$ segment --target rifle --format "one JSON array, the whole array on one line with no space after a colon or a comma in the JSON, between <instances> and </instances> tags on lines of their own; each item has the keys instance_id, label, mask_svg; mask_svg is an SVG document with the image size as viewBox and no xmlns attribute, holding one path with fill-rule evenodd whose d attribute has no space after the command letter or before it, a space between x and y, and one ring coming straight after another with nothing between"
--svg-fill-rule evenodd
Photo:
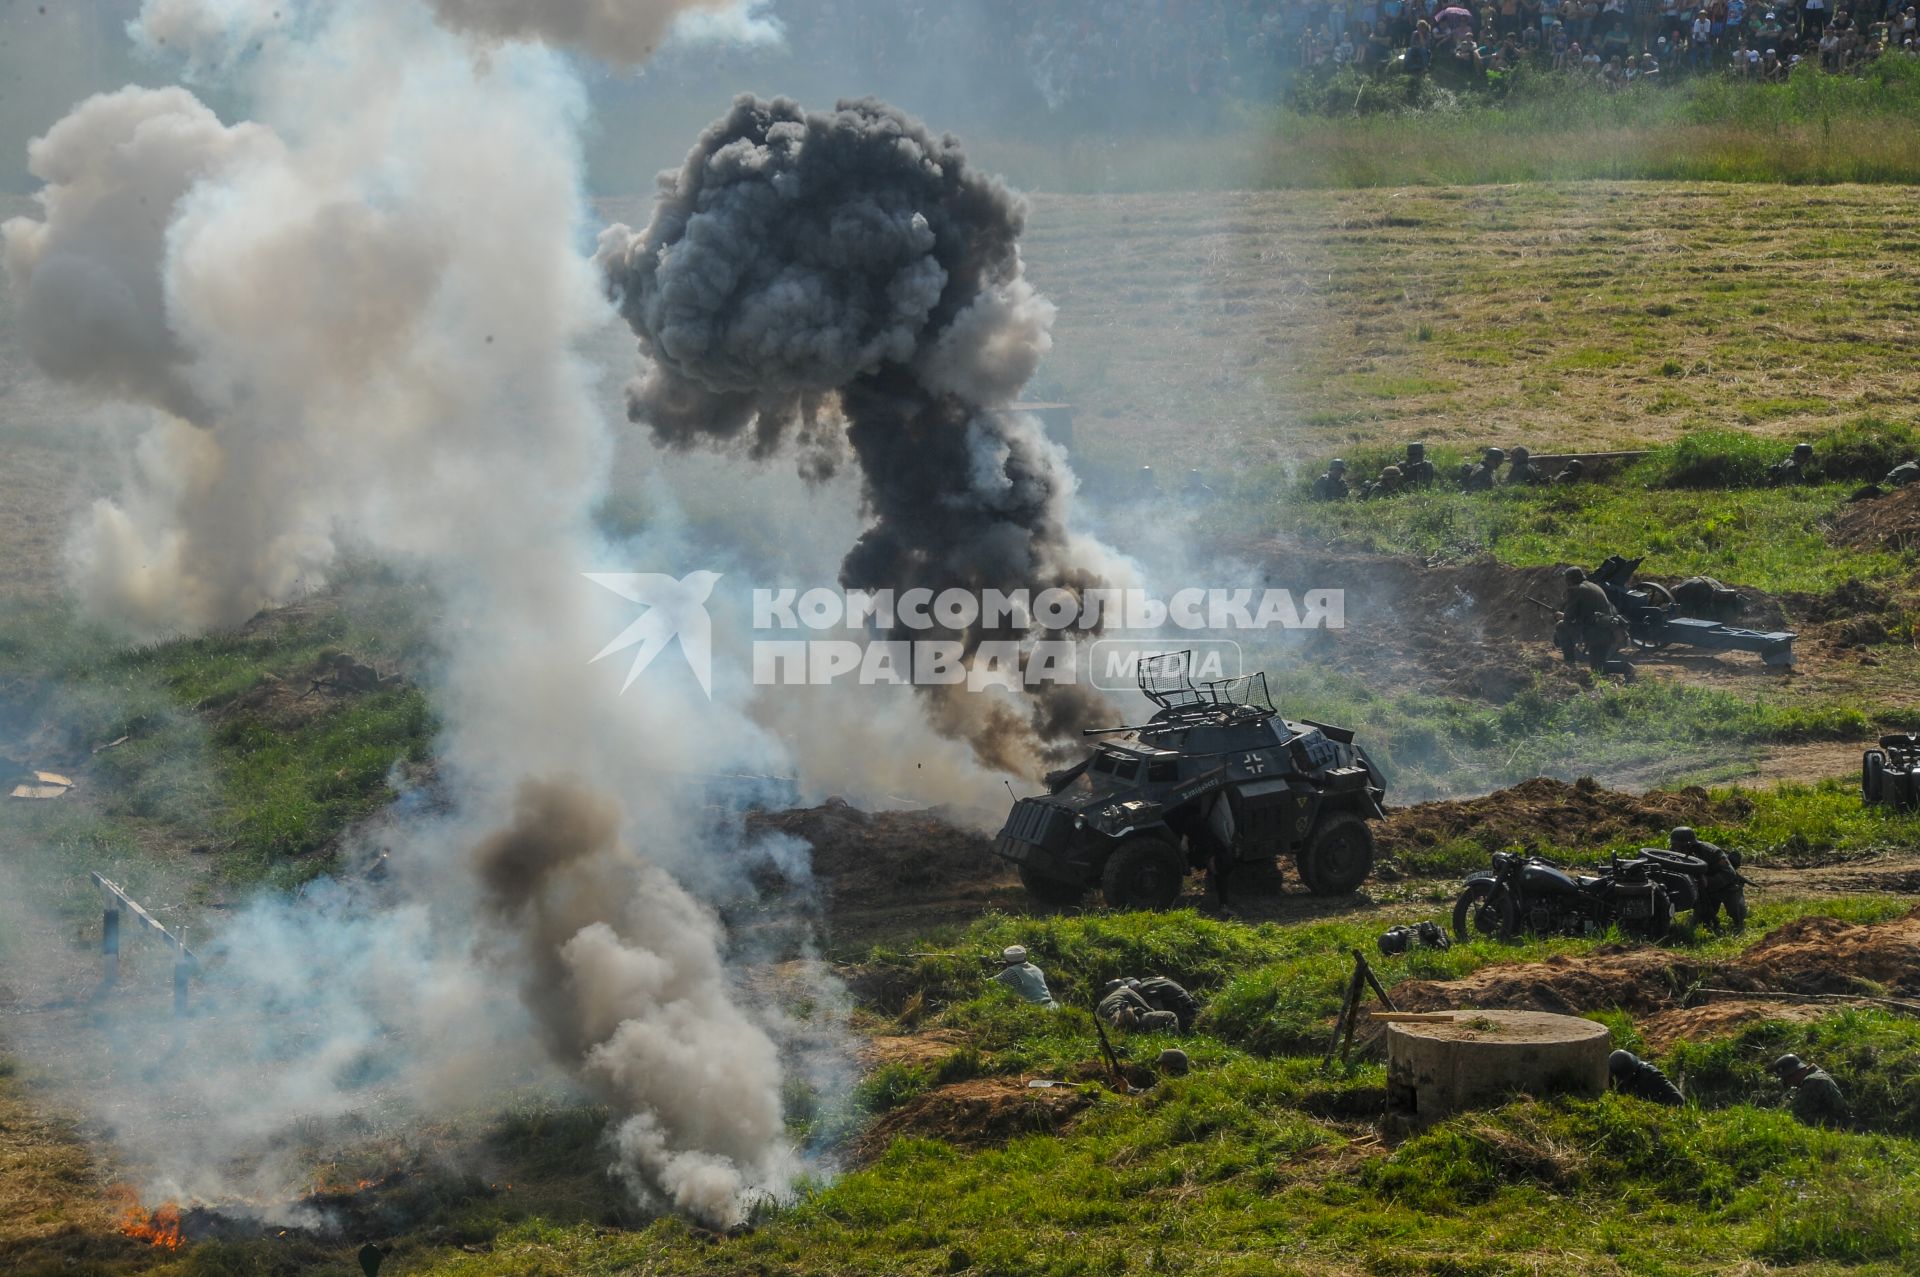
<instances>
[{"instance_id":1,"label":"rifle","mask_svg":"<svg viewBox=\"0 0 1920 1277\"><path fill-rule=\"evenodd\" d=\"M1556 607L1551 604L1530 595L1524 596L1527 601L1552 613L1557 616L1561 615L1562 609Z\"/></svg>"},{"instance_id":2,"label":"rifle","mask_svg":"<svg viewBox=\"0 0 1920 1277\"><path fill-rule=\"evenodd\" d=\"M1093 1018L1101 1049L1117 1089L1122 1094L1131 1093L1132 1089L1121 1070L1117 1056L1106 1034L1104 1026L1096 1010Z\"/></svg>"}]
</instances>

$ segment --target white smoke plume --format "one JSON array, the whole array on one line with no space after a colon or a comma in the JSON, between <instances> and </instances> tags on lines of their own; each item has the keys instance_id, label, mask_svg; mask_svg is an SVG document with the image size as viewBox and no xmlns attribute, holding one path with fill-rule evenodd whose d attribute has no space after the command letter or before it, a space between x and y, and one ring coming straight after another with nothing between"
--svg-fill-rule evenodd
<instances>
[{"instance_id":1,"label":"white smoke plume","mask_svg":"<svg viewBox=\"0 0 1920 1277\"><path fill-rule=\"evenodd\" d=\"M575 346L607 314L596 277L581 252L580 85L561 57L518 43L478 57L417 0L363 0L288 9L285 38L246 43L258 5L151 0L142 30L210 63L226 48L257 119L228 127L185 89L131 89L87 100L34 148L44 216L5 225L5 257L35 358L53 376L153 412L128 490L96 506L74 541L75 591L93 613L151 635L225 627L322 580L345 544L363 548L429 581L442 595L439 765L454 811L390 830L403 898L425 902L401 934L419 960L378 999L280 997L317 1008L309 1034L342 1049L397 1021L432 1023L473 994L437 977L477 949L496 978L519 985L554 1060L618 1111L615 1169L642 1191L722 1226L789 1190L793 1160L780 1125L782 1074L768 1016L734 995L723 972L724 933L694 896L725 878L667 775L762 761L775 751L746 719L669 685L642 703L617 698L619 672L586 660L624 621L579 574L605 565L589 515L603 494L610 441ZM283 1071L273 1103L249 1113L186 1182L212 1183L212 1166L273 1146L274 1123L348 1109L356 1100L333 1069ZM407 1068L434 1077L472 1042L410 1038ZM504 884L496 869L534 839L550 859ZM325 923L303 914L289 949L325 947ZM352 950L378 961L389 911ZM340 973L320 963L305 978L333 983ZM525 1016L485 1018L503 1036ZM693 1084L724 1067L725 1087Z\"/></svg>"}]
</instances>

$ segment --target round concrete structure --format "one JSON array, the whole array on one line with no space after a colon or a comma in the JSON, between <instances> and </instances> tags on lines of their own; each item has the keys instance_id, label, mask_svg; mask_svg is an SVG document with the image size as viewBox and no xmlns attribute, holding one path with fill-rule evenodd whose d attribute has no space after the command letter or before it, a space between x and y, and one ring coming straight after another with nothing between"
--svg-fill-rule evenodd
<instances>
[{"instance_id":1,"label":"round concrete structure","mask_svg":"<svg viewBox=\"0 0 1920 1277\"><path fill-rule=\"evenodd\" d=\"M1423 1123L1463 1108L1498 1103L1514 1090L1536 1095L1564 1093L1598 1096L1607 1088L1610 1034L1604 1025L1580 1018L1533 1011L1464 1010L1451 1019L1387 1024L1388 1091L1390 1108Z\"/></svg>"}]
</instances>

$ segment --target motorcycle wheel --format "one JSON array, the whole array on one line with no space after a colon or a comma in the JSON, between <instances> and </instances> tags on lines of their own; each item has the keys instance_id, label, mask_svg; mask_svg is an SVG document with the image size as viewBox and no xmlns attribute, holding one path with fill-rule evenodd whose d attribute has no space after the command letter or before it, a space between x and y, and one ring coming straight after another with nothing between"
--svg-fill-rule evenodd
<instances>
[{"instance_id":1,"label":"motorcycle wheel","mask_svg":"<svg viewBox=\"0 0 1920 1277\"><path fill-rule=\"evenodd\" d=\"M1883 789L1887 766L1887 756L1882 750L1868 750L1862 756L1862 791L1864 804L1872 805L1883 802Z\"/></svg>"},{"instance_id":2,"label":"motorcycle wheel","mask_svg":"<svg viewBox=\"0 0 1920 1277\"><path fill-rule=\"evenodd\" d=\"M1456 939L1462 943L1490 936L1507 943L1514 938L1517 928L1517 913L1512 896L1505 886L1498 883L1481 880L1469 884L1457 900L1453 912L1452 924Z\"/></svg>"}]
</instances>

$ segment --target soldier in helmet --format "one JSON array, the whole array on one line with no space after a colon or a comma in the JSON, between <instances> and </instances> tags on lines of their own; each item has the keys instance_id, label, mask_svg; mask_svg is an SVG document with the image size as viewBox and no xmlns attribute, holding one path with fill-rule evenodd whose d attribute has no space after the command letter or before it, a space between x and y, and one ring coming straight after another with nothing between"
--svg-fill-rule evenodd
<instances>
[{"instance_id":1,"label":"soldier in helmet","mask_svg":"<svg viewBox=\"0 0 1920 1277\"><path fill-rule=\"evenodd\" d=\"M1544 483L1547 477L1533 465L1528 448L1519 446L1513 449L1505 483L1510 486L1531 486Z\"/></svg>"},{"instance_id":2,"label":"soldier in helmet","mask_svg":"<svg viewBox=\"0 0 1920 1277\"><path fill-rule=\"evenodd\" d=\"M1552 482L1553 486L1569 486L1581 482L1584 476L1584 462L1579 458L1570 458L1560 472L1554 476Z\"/></svg>"},{"instance_id":3,"label":"soldier in helmet","mask_svg":"<svg viewBox=\"0 0 1920 1277\"><path fill-rule=\"evenodd\" d=\"M1180 1027L1179 1017L1174 1011L1157 1009L1143 994L1140 981L1131 977L1107 981L1095 1009L1096 1015L1110 1026L1131 1032L1178 1031Z\"/></svg>"},{"instance_id":4,"label":"soldier in helmet","mask_svg":"<svg viewBox=\"0 0 1920 1277\"><path fill-rule=\"evenodd\" d=\"M1799 442L1788 457L1770 466L1767 473L1769 484L1775 486L1808 481L1813 452L1811 444Z\"/></svg>"},{"instance_id":5,"label":"soldier in helmet","mask_svg":"<svg viewBox=\"0 0 1920 1277\"><path fill-rule=\"evenodd\" d=\"M1609 1071L1613 1088L1620 1093L1631 1095L1657 1104L1678 1107L1684 1103L1684 1096L1657 1066L1626 1050L1614 1050L1609 1057Z\"/></svg>"},{"instance_id":6,"label":"soldier in helmet","mask_svg":"<svg viewBox=\"0 0 1920 1277\"><path fill-rule=\"evenodd\" d=\"M1507 459L1504 450L1496 447L1490 447L1484 450L1481 462L1469 471L1464 482L1464 490L1470 492L1490 491L1496 484L1497 472Z\"/></svg>"},{"instance_id":7,"label":"soldier in helmet","mask_svg":"<svg viewBox=\"0 0 1920 1277\"><path fill-rule=\"evenodd\" d=\"M1791 1053L1776 1059L1771 1070L1790 1091L1788 1106L1796 1118L1809 1125L1829 1126L1844 1125L1849 1119L1849 1112L1843 1096L1834 1079L1825 1071Z\"/></svg>"},{"instance_id":8,"label":"soldier in helmet","mask_svg":"<svg viewBox=\"0 0 1920 1277\"><path fill-rule=\"evenodd\" d=\"M1426 458L1424 442L1414 442L1406 445L1406 456L1399 466L1408 487L1427 488L1433 485L1437 476L1434 464Z\"/></svg>"},{"instance_id":9,"label":"soldier in helmet","mask_svg":"<svg viewBox=\"0 0 1920 1277\"><path fill-rule=\"evenodd\" d=\"M1565 572L1566 596L1560 622L1556 629L1555 640L1565 660L1571 665L1583 647L1590 668L1598 672L1606 668L1618 643L1622 621L1603 588L1597 583L1588 580L1582 568L1570 568Z\"/></svg>"},{"instance_id":10,"label":"soldier in helmet","mask_svg":"<svg viewBox=\"0 0 1920 1277\"><path fill-rule=\"evenodd\" d=\"M1724 908L1733 931L1743 930L1748 912L1743 890L1747 881L1738 871L1741 861L1740 852L1727 850L1703 840L1689 827L1676 827L1669 834L1669 847L1672 851L1696 857L1706 862L1707 872L1693 910L1693 921L1719 932L1719 913Z\"/></svg>"},{"instance_id":11,"label":"soldier in helmet","mask_svg":"<svg viewBox=\"0 0 1920 1277\"><path fill-rule=\"evenodd\" d=\"M1346 478L1347 465L1343 458L1335 458L1330 462L1327 470L1315 480L1312 486L1312 495L1316 500L1327 501L1337 501L1346 499L1350 493Z\"/></svg>"},{"instance_id":12,"label":"soldier in helmet","mask_svg":"<svg viewBox=\"0 0 1920 1277\"><path fill-rule=\"evenodd\" d=\"M1388 465L1382 469L1377 479L1364 487L1361 494L1363 500L1401 495L1405 490L1403 473L1397 465Z\"/></svg>"},{"instance_id":13,"label":"soldier in helmet","mask_svg":"<svg viewBox=\"0 0 1920 1277\"><path fill-rule=\"evenodd\" d=\"M1053 1010L1059 1009L1050 992L1043 971L1030 961L1027 950L1022 945L1012 945L1004 949L1001 956L1002 968L992 979L1008 986L1024 1001Z\"/></svg>"},{"instance_id":14,"label":"soldier in helmet","mask_svg":"<svg viewBox=\"0 0 1920 1277\"><path fill-rule=\"evenodd\" d=\"M1159 1071L1169 1077L1185 1077L1190 1071L1190 1062L1186 1053L1178 1048L1167 1048L1160 1053L1157 1062Z\"/></svg>"}]
</instances>

